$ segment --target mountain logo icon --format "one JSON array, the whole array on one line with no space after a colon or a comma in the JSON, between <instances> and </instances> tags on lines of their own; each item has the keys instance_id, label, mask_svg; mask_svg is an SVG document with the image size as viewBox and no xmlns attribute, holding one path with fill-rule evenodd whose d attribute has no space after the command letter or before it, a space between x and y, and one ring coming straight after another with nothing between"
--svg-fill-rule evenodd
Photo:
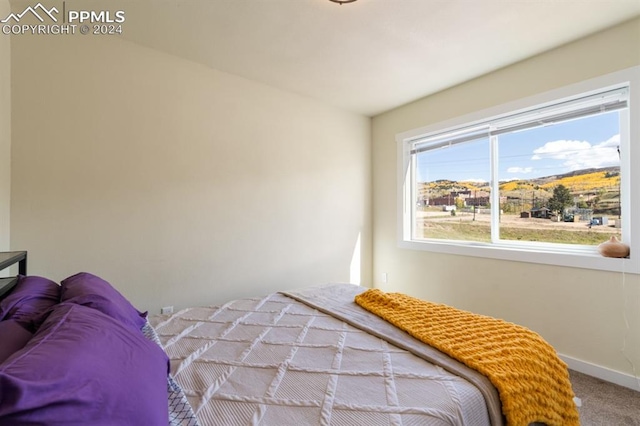
<instances>
[{"instance_id":1,"label":"mountain logo icon","mask_svg":"<svg viewBox=\"0 0 640 426\"><path fill-rule=\"evenodd\" d=\"M34 16L41 22L45 21L41 14L45 15L55 22L57 22L57 18L53 13L58 14L59 12L57 8L53 7L49 10L40 3L33 7L29 6L21 13L17 14L15 13L11 13L4 19L0 21L0 23L6 23L13 19L17 23L26 15L30 13Z\"/></svg>"}]
</instances>

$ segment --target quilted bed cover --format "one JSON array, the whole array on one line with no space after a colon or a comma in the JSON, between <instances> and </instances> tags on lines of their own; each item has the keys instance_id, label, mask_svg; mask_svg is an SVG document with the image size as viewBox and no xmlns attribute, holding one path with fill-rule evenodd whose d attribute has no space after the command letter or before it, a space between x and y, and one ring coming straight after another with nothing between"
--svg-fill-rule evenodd
<instances>
[{"instance_id":1,"label":"quilted bed cover","mask_svg":"<svg viewBox=\"0 0 640 426\"><path fill-rule=\"evenodd\" d=\"M355 285L337 284L285 293L276 293L260 298L234 300L221 306L189 308L170 316L156 316L149 319L171 361L171 373L182 388L201 425L465 425L503 425L497 391L484 376L413 338L355 304L353 296L367 289Z\"/></svg>"}]
</instances>

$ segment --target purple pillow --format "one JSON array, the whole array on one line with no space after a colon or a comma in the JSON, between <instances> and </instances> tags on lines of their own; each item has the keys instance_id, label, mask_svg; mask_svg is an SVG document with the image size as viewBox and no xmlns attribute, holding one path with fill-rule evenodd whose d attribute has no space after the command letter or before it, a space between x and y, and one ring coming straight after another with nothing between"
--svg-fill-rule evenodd
<instances>
[{"instance_id":1,"label":"purple pillow","mask_svg":"<svg viewBox=\"0 0 640 426\"><path fill-rule=\"evenodd\" d=\"M46 278L35 276L20 276L17 285L13 288L9 294L0 301L0 320L12 319L29 331L35 332L45 318L49 308L60 302L60 287L54 282Z\"/></svg>"},{"instance_id":2,"label":"purple pillow","mask_svg":"<svg viewBox=\"0 0 640 426\"><path fill-rule=\"evenodd\" d=\"M135 309L127 299L106 281L101 278L86 272L82 272L67 278L61 282L61 301L71 303L87 306L100 311L105 314L122 322L123 324L134 327L138 331L146 322L146 313L142 313Z\"/></svg>"},{"instance_id":3,"label":"purple pillow","mask_svg":"<svg viewBox=\"0 0 640 426\"><path fill-rule=\"evenodd\" d=\"M144 337L142 333L134 330L94 309L80 305L63 303L56 306L29 343L0 366L0 424L50 424L91 425L168 425L168 394L167 390L168 358L158 345Z\"/></svg>"},{"instance_id":4,"label":"purple pillow","mask_svg":"<svg viewBox=\"0 0 640 426\"><path fill-rule=\"evenodd\" d=\"M0 321L0 365L14 353L23 348L31 338L34 335L15 321L10 319L8 320Z\"/></svg>"}]
</instances>

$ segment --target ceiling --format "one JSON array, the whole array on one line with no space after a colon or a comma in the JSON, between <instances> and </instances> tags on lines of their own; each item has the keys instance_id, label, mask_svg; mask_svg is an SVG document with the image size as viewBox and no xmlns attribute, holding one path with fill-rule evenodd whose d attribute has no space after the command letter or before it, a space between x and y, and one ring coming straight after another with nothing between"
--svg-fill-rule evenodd
<instances>
[{"instance_id":1,"label":"ceiling","mask_svg":"<svg viewBox=\"0 0 640 426\"><path fill-rule=\"evenodd\" d=\"M640 15L640 0L362 0L342 5L325 0L136 0L122 3L126 14L123 38L131 41L203 64L209 67L322 101L349 111L372 116L500 68Z\"/></svg>"}]
</instances>

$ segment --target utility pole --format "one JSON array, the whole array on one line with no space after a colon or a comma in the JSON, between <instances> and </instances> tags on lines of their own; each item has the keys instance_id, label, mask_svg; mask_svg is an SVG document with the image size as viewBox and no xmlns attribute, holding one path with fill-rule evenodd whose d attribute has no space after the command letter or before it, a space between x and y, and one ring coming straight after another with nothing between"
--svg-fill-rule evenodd
<instances>
[{"instance_id":1,"label":"utility pole","mask_svg":"<svg viewBox=\"0 0 640 426\"><path fill-rule=\"evenodd\" d=\"M476 210L477 206L477 190L474 190L474 195L473 212L473 221L475 221Z\"/></svg>"}]
</instances>

